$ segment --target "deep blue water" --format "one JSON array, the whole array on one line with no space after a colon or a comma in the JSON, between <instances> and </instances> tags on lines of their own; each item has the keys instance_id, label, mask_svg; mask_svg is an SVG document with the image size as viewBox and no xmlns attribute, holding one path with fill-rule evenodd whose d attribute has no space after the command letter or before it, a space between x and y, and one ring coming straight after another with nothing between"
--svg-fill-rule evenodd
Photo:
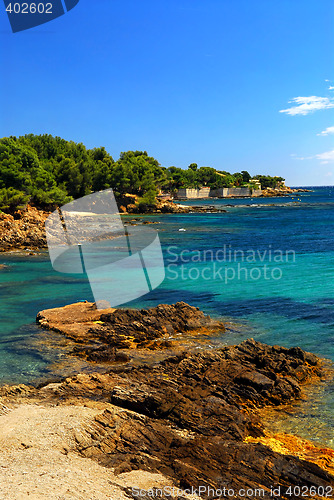
<instances>
[{"instance_id":1,"label":"deep blue water","mask_svg":"<svg viewBox=\"0 0 334 500\"><path fill-rule=\"evenodd\" d=\"M221 338L224 343L234 343L251 336L262 342L287 346L298 346L334 361L334 187L319 187L310 192L283 198L193 201L184 204L210 204L225 208L228 213L160 215L145 218L156 221L164 251L166 268L166 279L160 287L131 305L141 307L183 300L202 309L209 314L222 317L236 325L236 331ZM58 358L46 349L36 350L31 342L39 332L34 323L38 311L84 299L93 300L87 279L73 275L63 275L52 271L47 254L27 257L13 253L0 255L0 263L8 266L0 272L0 382L27 383L53 376L51 363ZM327 384L319 394L316 411L312 410L301 434L311 427L314 438L331 444L334 412L334 384Z\"/></svg>"}]
</instances>

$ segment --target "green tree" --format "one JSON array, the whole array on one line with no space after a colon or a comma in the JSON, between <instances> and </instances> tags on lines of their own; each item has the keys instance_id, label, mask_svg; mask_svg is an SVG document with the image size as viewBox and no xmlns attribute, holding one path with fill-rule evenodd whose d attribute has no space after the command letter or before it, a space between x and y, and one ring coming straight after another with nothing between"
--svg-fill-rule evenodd
<instances>
[{"instance_id":1,"label":"green tree","mask_svg":"<svg viewBox=\"0 0 334 500\"><path fill-rule=\"evenodd\" d=\"M251 177L251 175L246 171L241 171L241 174L243 179L243 183L248 183L250 181Z\"/></svg>"},{"instance_id":2,"label":"green tree","mask_svg":"<svg viewBox=\"0 0 334 500\"><path fill-rule=\"evenodd\" d=\"M21 191L15 189L11 187L5 188L0 189L0 210L7 212L13 212L19 208L23 208L29 200L29 196Z\"/></svg>"}]
</instances>

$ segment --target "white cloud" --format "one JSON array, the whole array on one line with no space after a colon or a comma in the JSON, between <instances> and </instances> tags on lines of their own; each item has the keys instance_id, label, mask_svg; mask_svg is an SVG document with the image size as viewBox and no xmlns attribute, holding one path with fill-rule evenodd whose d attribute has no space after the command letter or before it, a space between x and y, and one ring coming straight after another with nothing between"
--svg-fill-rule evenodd
<instances>
[{"instance_id":1,"label":"white cloud","mask_svg":"<svg viewBox=\"0 0 334 500\"><path fill-rule=\"evenodd\" d=\"M285 113L293 116L296 115L306 115L317 110L332 108L334 107L334 98L321 97L315 96L310 96L306 97L297 97L288 102L296 105L286 109L280 110L280 113Z\"/></svg>"},{"instance_id":2,"label":"white cloud","mask_svg":"<svg viewBox=\"0 0 334 500\"><path fill-rule=\"evenodd\" d=\"M334 90L334 86L330 86L329 89L330 90Z\"/></svg>"},{"instance_id":3,"label":"white cloud","mask_svg":"<svg viewBox=\"0 0 334 500\"><path fill-rule=\"evenodd\" d=\"M334 134L334 126L329 126L331 127L328 127L323 131L320 133L316 135L320 136L326 136L330 134Z\"/></svg>"},{"instance_id":4,"label":"white cloud","mask_svg":"<svg viewBox=\"0 0 334 500\"><path fill-rule=\"evenodd\" d=\"M334 150L332 150L330 151L315 155L314 158L322 161L320 162L324 164L334 161Z\"/></svg>"},{"instance_id":5,"label":"white cloud","mask_svg":"<svg viewBox=\"0 0 334 500\"><path fill-rule=\"evenodd\" d=\"M298 157L295 155L290 155L294 157L294 159L301 160L307 160L316 159L320 160L322 164L326 164L332 162L334 162L334 150L333 150L311 156L309 157Z\"/></svg>"}]
</instances>

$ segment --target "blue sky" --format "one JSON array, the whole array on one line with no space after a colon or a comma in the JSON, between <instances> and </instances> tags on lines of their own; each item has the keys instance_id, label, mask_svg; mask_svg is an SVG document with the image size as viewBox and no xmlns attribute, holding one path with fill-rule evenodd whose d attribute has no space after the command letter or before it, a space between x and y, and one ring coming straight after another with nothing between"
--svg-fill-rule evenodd
<instances>
[{"instance_id":1,"label":"blue sky","mask_svg":"<svg viewBox=\"0 0 334 500\"><path fill-rule=\"evenodd\" d=\"M116 160L122 150L146 150L165 167L173 165L185 168L192 162L234 172L247 169L252 175L259 173L284 176L288 185L334 185L334 87L334 12L333 0L141 0L80 0L79 4L67 14L39 27L12 34L4 6L0 4L1 67L0 136L49 133L93 147L104 145Z\"/></svg>"}]
</instances>

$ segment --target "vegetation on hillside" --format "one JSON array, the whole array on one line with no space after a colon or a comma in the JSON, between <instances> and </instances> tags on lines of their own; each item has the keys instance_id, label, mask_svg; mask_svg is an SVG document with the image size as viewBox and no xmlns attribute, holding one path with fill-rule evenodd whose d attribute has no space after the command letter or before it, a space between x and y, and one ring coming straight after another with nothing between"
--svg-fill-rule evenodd
<instances>
[{"instance_id":1,"label":"vegetation on hillside","mask_svg":"<svg viewBox=\"0 0 334 500\"><path fill-rule=\"evenodd\" d=\"M146 151L130 151L122 153L116 162L103 146L89 150L82 144L47 135L36 135L30 134L18 138L14 137L0 139L0 210L10 212L22 207L28 202L42 208L50 209L93 192L113 187L115 195L119 197L126 193L138 195L140 204L154 204L157 194L161 191L172 192L180 188L208 186L214 188L248 185L253 180L247 171L232 174L209 167L200 167L194 162L186 170L173 166L168 168L162 167L156 159L149 156ZM275 187L282 178L266 176L256 176L264 187Z\"/></svg>"}]
</instances>

